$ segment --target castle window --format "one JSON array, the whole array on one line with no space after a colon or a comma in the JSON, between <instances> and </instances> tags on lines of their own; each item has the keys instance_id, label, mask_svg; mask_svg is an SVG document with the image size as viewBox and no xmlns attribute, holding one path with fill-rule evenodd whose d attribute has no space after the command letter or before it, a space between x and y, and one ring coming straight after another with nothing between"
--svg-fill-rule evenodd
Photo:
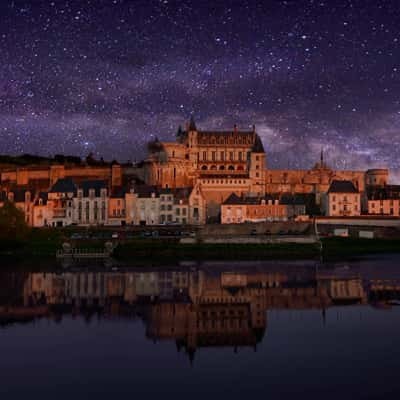
<instances>
[{"instance_id":1,"label":"castle window","mask_svg":"<svg viewBox=\"0 0 400 400\"><path fill-rule=\"evenodd\" d=\"M205 165L204 165L200 168L203 170L207 170L207 166Z\"/></svg>"},{"instance_id":2,"label":"castle window","mask_svg":"<svg viewBox=\"0 0 400 400\"><path fill-rule=\"evenodd\" d=\"M224 164L223 166L222 164L219 168L220 170L224 170L225 168Z\"/></svg>"},{"instance_id":3,"label":"castle window","mask_svg":"<svg viewBox=\"0 0 400 400\"><path fill-rule=\"evenodd\" d=\"M228 170L232 170L230 171L234 170L234 166L233 165L229 165Z\"/></svg>"}]
</instances>

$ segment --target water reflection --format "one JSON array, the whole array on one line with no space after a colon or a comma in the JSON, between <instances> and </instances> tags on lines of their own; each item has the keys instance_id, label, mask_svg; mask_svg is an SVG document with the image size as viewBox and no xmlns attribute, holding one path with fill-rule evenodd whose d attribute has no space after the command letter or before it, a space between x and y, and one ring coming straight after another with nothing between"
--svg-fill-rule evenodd
<instances>
[{"instance_id":1,"label":"water reflection","mask_svg":"<svg viewBox=\"0 0 400 400\"><path fill-rule=\"evenodd\" d=\"M35 272L17 271L0 273L0 325L5 328L11 324L28 323L44 317L59 322L65 316L83 316L88 324L94 319L122 318L143 320L146 327L146 336L153 341L168 340L175 342L178 351L185 351L191 361L196 351L205 346L231 347L235 350L243 346L257 349L257 344L263 340L268 324L268 311L276 309L319 309L322 324L328 309L337 305L346 306L357 304L385 308L394 306L400 297L400 277L393 266L387 268L371 263L363 263L362 267L358 264L344 265L281 264L255 265L238 264L234 266L221 264L215 265L210 264L187 268L179 267L165 270L139 269L126 269L122 271L102 271L82 270L55 272Z\"/></svg>"}]
</instances>

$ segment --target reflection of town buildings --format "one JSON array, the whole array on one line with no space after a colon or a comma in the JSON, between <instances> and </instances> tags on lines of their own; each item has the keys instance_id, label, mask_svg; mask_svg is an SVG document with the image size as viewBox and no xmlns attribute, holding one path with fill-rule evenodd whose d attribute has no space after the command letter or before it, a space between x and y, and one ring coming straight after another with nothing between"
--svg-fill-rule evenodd
<instances>
[{"instance_id":1,"label":"reflection of town buildings","mask_svg":"<svg viewBox=\"0 0 400 400\"><path fill-rule=\"evenodd\" d=\"M308 266L292 266L232 272L221 270L180 270L109 272L17 273L1 273L0 322L4 324L31 320L35 318L44 317L61 320L64 315L83 315L89 322L92 315L106 318L113 317L140 317L146 322L146 335L153 340L175 340L178 349L185 349L191 359L198 348L209 346L229 346L235 349L244 346L255 347L263 338L267 324L267 311L271 309L325 309L338 305L377 303L390 299L400 298L400 283L382 279L365 280L357 271L326 269L321 270Z\"/></svg>"}]
</instances>

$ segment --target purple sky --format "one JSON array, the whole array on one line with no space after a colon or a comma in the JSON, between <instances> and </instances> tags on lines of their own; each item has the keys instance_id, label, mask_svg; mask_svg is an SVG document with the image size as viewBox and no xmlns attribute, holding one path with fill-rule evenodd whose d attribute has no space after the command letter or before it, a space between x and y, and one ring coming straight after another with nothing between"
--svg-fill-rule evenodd
<instances>
[{"instance_id":1,"label":"purple sky","mask_svg":"<svg viewBox=\"0 0 400 400\"><path fill-rule=\"evenodd\" d=\"M199 129L228 129L235 124L245 129L254 123L264 142L269 166L276 168L308 168L318 158L321 147L325 148L327 161L336 168L390 167L395 177L400 169L400 8L397 0L371 0L221 1L79 0L63 1L39 0L31 1L0 1L0 152L16 154L29 152L43 155L59 153L85 155L91 152L108 159L130 160L142 158L146 141L154 137L172 140L178 127L194 113Z\"/></svg>"}]
</instances>

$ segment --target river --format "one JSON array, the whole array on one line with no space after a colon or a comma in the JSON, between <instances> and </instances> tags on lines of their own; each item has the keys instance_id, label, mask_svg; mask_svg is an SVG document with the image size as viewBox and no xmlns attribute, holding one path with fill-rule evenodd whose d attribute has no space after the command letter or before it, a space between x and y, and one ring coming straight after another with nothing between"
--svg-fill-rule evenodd
<instances>
[{"instance_id":1,"label":"river","mask_svg":"<svg viewBox=\"0 0 400 400\"><path fill-rule=\"evenodd\" d=\"M144 267L85 265L71 265L67 268L27 266L15 268L9 264L0 270L0 392L2 399L63 399L156 398L219 398L236 399L253 396L274 399L298 398L349 399L400 398L400 256L389 256L323 264L313 261L283 262L232 262L182 263L170 266Z\"/></svg>"}]
</instances>

